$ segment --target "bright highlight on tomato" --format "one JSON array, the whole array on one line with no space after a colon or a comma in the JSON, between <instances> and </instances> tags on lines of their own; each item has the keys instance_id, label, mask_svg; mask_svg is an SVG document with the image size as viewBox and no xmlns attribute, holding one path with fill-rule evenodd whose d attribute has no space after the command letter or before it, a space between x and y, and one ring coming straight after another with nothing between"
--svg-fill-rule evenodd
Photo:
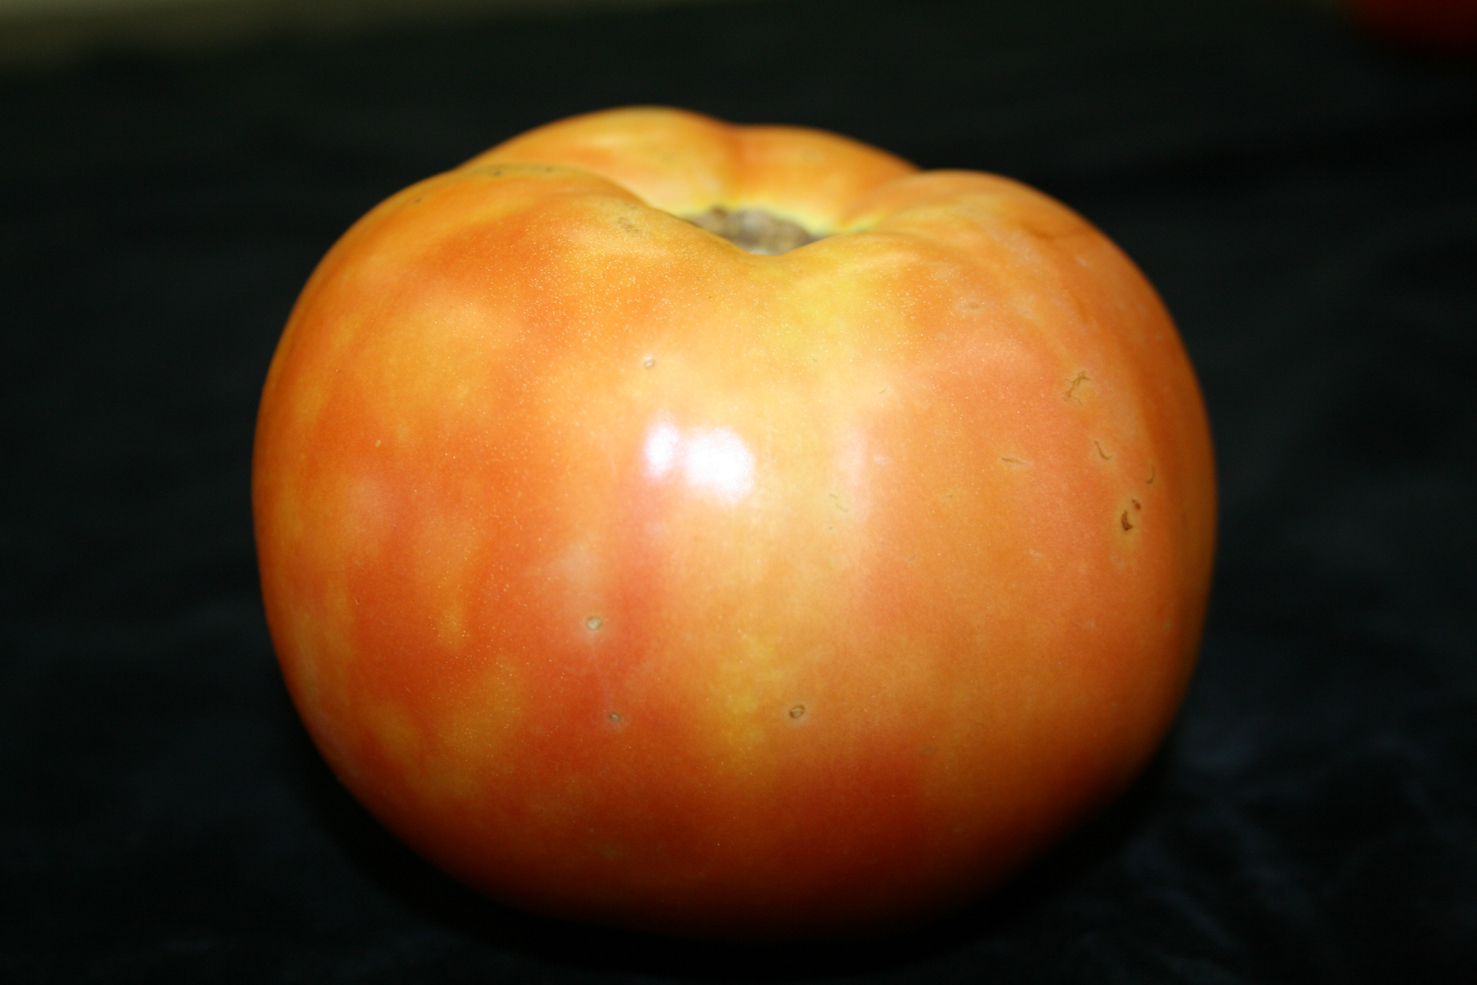
<instances>
[{"instance_id":1,"label":"bright highlight on tomato","mask_svg":"<svg viewBox=\"0 0 1477 985\"><path fill-rule=\"evenodd\" d=\"M1131 781L1167 730L1191 672L1207 596L1214 532L1213 462L1201 397L1175 328L1146 279L1100 232L1060 204L1007 178L962 171L927 172L842 136L789 127L736 127L684 111L643 108L596 113L539 128L392 197L355 225L319 264L290 318L266 382L257 432L253 499L266 612L287 683L309 731L338 776L380 820L445 871L513 905L576 920L715 938L793 937L895 926L958 904L996 884Z\"/></svg>"}]
</instances>

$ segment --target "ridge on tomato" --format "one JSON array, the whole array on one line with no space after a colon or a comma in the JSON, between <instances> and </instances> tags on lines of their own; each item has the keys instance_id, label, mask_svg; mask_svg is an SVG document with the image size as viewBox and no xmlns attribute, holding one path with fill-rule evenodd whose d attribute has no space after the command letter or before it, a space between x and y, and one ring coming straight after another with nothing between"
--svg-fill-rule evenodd
<instances>
[{"instance_id":1,"label":"ridge on tomato","mask_svg":"<svg viewBox=\"0 0 1477 985\"><path fill-rule=\"evenodd\" d=\"M336 774L373 814L434 864L500 900L557 917L708 938L774 938L855 932L919 920L992 887L1132 780L1168 729L1191 672L1205 610L1214 535L1214 471L1202 398L1173 324L1145 277L1098 230L1057 202L1008 178L963 171L922 172L894 156L837 135L793 127L738 127L677 109L633 108L590 114L536 129L389 198L350 229L315 270L290 318L264 385L252 490L266 614L287 683L308 730Z\"/></svg>"}]
</instances>

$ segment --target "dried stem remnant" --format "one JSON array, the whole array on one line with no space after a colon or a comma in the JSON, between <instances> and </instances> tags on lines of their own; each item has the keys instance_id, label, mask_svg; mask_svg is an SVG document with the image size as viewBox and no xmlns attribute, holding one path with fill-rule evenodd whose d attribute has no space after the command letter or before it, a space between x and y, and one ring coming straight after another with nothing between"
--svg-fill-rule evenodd
<instances>
[{"instance_id":1,"label":"dried stem remnant","mask_svg":"<svg viewBox=\"0 0 1477 985\"><path fill-rule=\"evenodd\" d=\"M715 206L703 213L682 217L688 221L731 242L750 253L766 255L778 255L820 239L797 223L779 218L761 209L745 208L730 211L720 206Z\"/></svg>"}]
</instances>

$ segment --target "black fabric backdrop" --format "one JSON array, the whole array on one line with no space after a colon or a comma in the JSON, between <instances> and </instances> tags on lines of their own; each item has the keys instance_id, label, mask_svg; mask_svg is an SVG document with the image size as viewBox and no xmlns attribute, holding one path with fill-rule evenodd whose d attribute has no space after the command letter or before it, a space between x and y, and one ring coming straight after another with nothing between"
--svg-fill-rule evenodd
<instances>
[{"instance_id":1,"label":"black fabric backdrop","mask_svg":"<svg viewBox=\"0 0 1477 985\"><path fill-rule=\"evenodd\" d=\"M803 982L1452 982L1477 980L1477 523L1477 396L1477 69L1380 47L1313 5L1255 0L1047 0L983 3L774 0L611 15L423 28L332 42L275 42L196 59L102 57L68 70L0 77L0 287L3 456L3 661L0 671L0 975L7 982ZM1215 594L1200 668L1176 730L1144 779L1115 808L1004 890L965 912L903 937L843 945L721 948L584 928L515 913L463 889L404 850L343 793L304 736L276 671L255 580L248 483L255 400L289 305L319 256L356 217L389 193L538 123L594 108L642 102L682 105L738 121L814 124L865 139L923 164L1007 172L1073 204L1126 248L1167 298L1201 375L1217 439L1223 512Z\"/></svg>"}]
</instances>

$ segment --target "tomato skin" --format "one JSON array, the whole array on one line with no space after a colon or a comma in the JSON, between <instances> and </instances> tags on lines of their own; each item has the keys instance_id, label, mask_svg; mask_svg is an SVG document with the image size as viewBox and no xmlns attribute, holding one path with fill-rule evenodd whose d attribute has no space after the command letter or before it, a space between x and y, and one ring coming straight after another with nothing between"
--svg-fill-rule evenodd
<instances>
[{"instance_id":1,"label":"tomato skin","mask_svg":"<svg viewBox=\"0 0 1477 985\"><path fill-rule=\"evenodd\" d=\"M1168 729L1193 666L1208 589L1214 530L1214 478L1208 430L1196 381L1168 315L1141 273L1100 233L1061 205L1008 179L967 172L921 172L883 152L815 130L734 127L673 109L598 113L539 129L392 197L354 226L320 263L290 318L263 391L254 464L254 508L266 612L288 687L308 729L337 775L376 816L435 864L503 901L569 919L711 938L777 938L854 932L923 918L993 886L1131 780ZM679 218L713 207L762 207L831 236L778 256L751 255Z\"/></svg>"}]
</instances>

